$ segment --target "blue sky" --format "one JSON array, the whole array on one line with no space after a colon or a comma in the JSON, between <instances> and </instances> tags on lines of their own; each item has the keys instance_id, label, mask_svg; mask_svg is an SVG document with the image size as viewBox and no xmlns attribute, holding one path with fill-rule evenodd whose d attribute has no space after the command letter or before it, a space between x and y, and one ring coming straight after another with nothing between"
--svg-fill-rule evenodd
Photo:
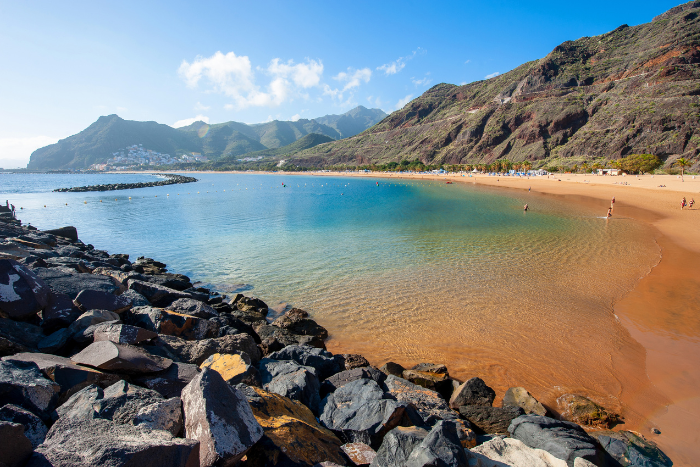
<instances>
[{"instance_id":1,"label":"blue sky","mask_svg":"<svg viewBox=\"0 0 700 467\"><path fill-rule=\"evenodd\" d=\"M514 2L323 1L91 2L0 1L0 168L25 167L31 151L83 130L100 116L115 113L126 119L181 125L198 118L213 123L235 120L248 123L316 117L346 111L358 105L392 112L437 83L468 83L511 70L522 63L543 57L562 41L602 34L622 24L635 25L651 21L653 17L677 5L679 1Z\"/></svg>"}]
</instances>

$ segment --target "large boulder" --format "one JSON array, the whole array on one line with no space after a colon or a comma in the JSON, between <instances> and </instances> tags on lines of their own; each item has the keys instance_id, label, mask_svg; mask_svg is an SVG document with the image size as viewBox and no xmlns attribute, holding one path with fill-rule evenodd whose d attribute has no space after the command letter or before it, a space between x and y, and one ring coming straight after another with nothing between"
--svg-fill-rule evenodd
<instances>
[{"instance_id":1,"label":"large boulder","mask_svg":"<svg viewBox=\"0 0 700 467\"><path fill-rule=\"evenodd\" d=\"M470 405L460 407L459 412L473 426L484 433L493 434L507 434L509 426L512 420L523 414L522 408L516 407L508 407L504 408Z\"/></svg>"},{"instance_id":2,"label":"large boulder","mask_svg":"<svg viewBox=\"0 0 700 467\"><path fill-rule=\"evenodd\" d=\"M385 383L389 394L398 401L407 405L411 405L417 410L425 425L430 426L434 425L437 420L455 420L459 418L457 413L451 409L445 400L435 391L414 384L404 379L391 375L386 378Z\"/></svg>"},{"instance_id":3,"label":"large boulder","mask_svg":"<svg viewBox=\"0 0 700 467\"><path fill-rule=\"evenodd\" d=\"M250 387L242 384L237 386L247 399L257 420L264 430L264 436L247 452L248 465L272 467L276 465L294 467L312 465L325 461L330 461L341 465L345 464L340 441L333 433L319 424L310 410L301 403L256 387Z\"/></svg>"},{"instance_id":4,"label":"large boulder","mask_svg":"<svg viewBox=\"0 0 700 467\"><path fill-rule=\"evenodd\" d=\"M112 321L119 321L120 319L118 314L107 310L102 310L92 309L80 315L68 328L71 332L71 336L80 338L81 334L89 327L96 324Z\"/></svg>"},{"instance_id":5,"label":"large boulder","mask_svg":"<svg viewBox=\"0 0 700 467\"><path fill-rule=\"evenodd\" d=\"M116 295L102 291L94 290L83 290L76 296L75 301L81 309L85 311L93 309L108 310L119 314L132 308L132 301L128 296L120 295Z\"/></svg>"},{"instance_id":6,"label":"large boulder","mask_svg":"<svg viewBox=\"0 0 700 467\"><path fill-rule=\"evenodd\" d=\"M153 373L167 369L172 364L172 360L152 355L143 349L135 346L114 343L109 341L102 341L91 344L79 353L70 358L76 364L93 367L98 369L118 372L139 374L144 373Z\"/></svg>"},{"instance_id":7,"label":"large boulder","mask_svg":"<svg viewBox=\"0 0 700 467\"><path fill-rule=\"evenodd\" d=\"M135 383L156 391L166 398L179 397L184 388L199 372L198 366L191 364L174 362L169 368L163 371L146 375L142 375L132 379Z\"/></svg>"},{"instance_id":8,"label":"large boulder","mask_svg":"<svg viewBox=\"0 0 700 467\"><path fill-rule=\"evenodd\" d=\"M313 320L308 318L308 313L305 311L297 308L293 308L272 322L272 325L281 328L286 329L292 333L300 335L313 336L321 340L325 340L328 336L328 331L322 326L318 324Z\"/></svg>"},{"instance_id":9,"label":"large boulder","mask_svg":"<svg viewBox=\"0 0 700 467\"><path fill-rule=\"evenodd\" d=\"M64 417L58 420L48 432L45 442L38 447L26 467L91 467L99 465L114 467L195 467L199 465L199 442L192 440L173 437L170 433L164 430L153 430L146 426L121 424L105 419L92 419Z\"/></svg>"},{"instance_id":10,"label":"large boulder","mask_svg":"<svg viewBox=\"0 0 700 467\"><path fill-rule=\"evenodd\" d=\"M30 441L26 436L24 432L24 428L22 424L4 421L0 421L0 465L10 467L22 467L32 454L32 445Z\"/></svg>"},{"instance_id":11,"label":"large boulder","mask_svg":"<svg viewBox=\"0 0 700 467\"><path fill-rule=\"evenodd\" d=\"M158 333L142 328L123 324L106 322L97 324L93 332L93 338L94 342L104 341L108 341L120 344L126 344L135 345L158 337Z\"/></svg>"},{"instance_id":12,"label":"large boulder","mask_svg":"<svg viewBox=\"0 0 700 467\"><path fill-rule=\"evenodd\" d=\"M320 379L325 379L340 371L340 367L334 359L332 354L322 349L308 346L296 345L289 345L283 349L269 355L269 359L280 360L292 360L300 365L312 367L316 369Z\"/></svg>"},{"instance_id":13,"label":"large boulder","mask_svg":"<svg viewBox=\"0 0 700 467\"><path fill-rule=\"evenodd\" d=\"M610 456L624 467L630 466L651 467L671 467L673 463L658 447L655 443L644 438L639 434L629 431L621 431L617 432L607 431L601 432L593 432L592 434Z\"/></svg>"},{"instance_id":14,"label":"large boulder","mask_svg":"<svg viewBox=\"0 0 700 467\"><path fill-rule=\"evenodd\" d=\"M392 467L405 465L410 455L417 446L421 444L426 437L428 433L425 429L412 426L410 427L397 427L391 430L386 434L380 447L377 452L376 458L371 462L371 467Z\"/></svg>"},{"instance_id":15,"label":"large boulder","mask_svg":"<svg viewBox=\"0 0 700 467\"><path fill-rule=\"evenodd\" d=\"M184 298L191 299L193 295L153 283L130 279L128 281L128 289L133 290L142 295L152 304L156 306L167 306L179 299Z\"/></svg>"},{"instance_id":16,"label":"large boulder","mask_svg":"<svg viewBox=\"0 0 700 467\"><path fill-rule=\"evenodd\" d=\"M487 442L475 447L468 453L470 460L470 466L481 467L523 466L534 467L567 467L566 462L553 456L546 451L539 449L534 449L527 446L522 442L516 439L510 438L495 437Z\"/></svg>"},{"instance_id":17,"label":"large boulder","mask_svg":"<svg viewBox=\"0 0 700 467\"><path fill-rule=\"evenodd\" d=\"M0 357L14 354L20 352L36 351L39 343L46 337L40 327L29 323L15 321L10 319L0 318Z\"/></svg>"},{"instance_id":18,"label":"large boulder","mask_svg":"<svg viewBox=\"0 0 700 467\"><path fill-rule=\"evenodd\" d=\"M218 326L213 322L209 320L154 307L139 307L131 310L128 323L148 329L159 334L170 335L183 338L187 340L199 340L207 338L213 338L218 336Z\"/></svg>"},{"instance_id":19,"label":"large boulder","mask_svg":"<svg viewBox=\"0 0 700 467\"><path fill-rule=\"evenodd\" d=\"M554 456L567 462L569 467L573 467L574 459L579 457L599 465L604 464L604 455L598 448L595 440L590 436L578 425L571 422L555 420L547 417L535 415L522 415L512 421L508 429L512 437L521 441L529 447L536 449L543 449Z\"/></svg>"},{"instance_id":20,"label":"large boulder","mask_svg":"<svg viewBox=\"0 0 700 467\"><path fill-rule=\"evenodd\" d=\"M10 403L20 406L45 419L53 409L58 398L60 388L58 384L46 378L35 363L22 361L4 361L0 362L0 400L5 404Z\"/></svg>"},{"instance_id":21,"label":"large boulder","mask_svg":"<svg viewBox=\"0 0 700 467\"><path fill-rule=\"evenodd\" d=\"M133 290L128 289L120 295L127 298L132 301L132 307L150 306L151 304L144 296Z\"/></svg>"},{"instance_id":22,"label":"large boulder","mask_svg":"<svg viewBox=\"0 0 700 467\"><path fill-rule=\"evenodd\" d=\"M261 341L269 340L279 342L283 347L293 345L309 346L325 350L325 345L324 340L315 336L298 334L294 333L287 329L269 325L264 321L263 317L261 321L256 321L251 317L246 316L240 312L234 311L232 315L253 326Z\"/></svg>"},{"instance_id":23,"label":"large boulder","mask_svg":"<svg viewBox=\"0 0 700 467\"><path fill-rule=\"evenodd\" d=\"M50 229L42 231L43 234L47 234L52 236L56 236L65 238L73 242L78 242L78 236L77 229L73 226L67 226L63 227L54 229Z\"/></svg>"},{"instance_id":24,"label":"large boulder","mask_svg":"<svg viewBox=\"0 0 700 467\"><path fill-rule=\"evenodd\" d=\"M399 364L394 362L387 362L378 369L387 375L387 376L392 375L403 379L403 373L405 370L405 368Z\"/></svg>"},{"instance_id":25,"label":"large boulder","mask_svg":"<svg viewBox=\"0 0 700 467\"><path fill-rule=\"evenodd\" d=\"M79 273L71 269L60 267L55 268L39 268L35 270L36 275L42 279L54 292L67 295L73 300L83 290L91 290L102 291L107 293L116 294L123 290L123 286L111 277L95 274Z\"/></svg>"},{"instance_id":26,"label":"large boulder","mask_svg":"<svg viewBox=\"0 0 700 467\"><path fill-rule=\"evenodd\" d=\"M37 365L39 369L45 377L58 384L60 388L60 400L65 400L73 394L87 386L94 384L103 387L110 386L119 380L118 376L75 364L70 359L50 354L36 353L23 353L3 358L4 361L13 362L31 362Z\"/></svg>"},{"instance_id":27,"label":"large boulder","mask_svg":"<svg viewBox=\"0 0 700 467\"><path fill-rule=\"evenodd\" d=\"M601 428L610 428L620 421L620 416L607 410L599 404L583 396L572 394L564 394L557 399L560 413L563 419L582 425L586 425Z\"/></svg>"},{"instance_id":28,"label":"large boulder","mask_svg":"<svg viewBox=\"0 0 700 467\"><path fill-rule=\"evenodd\" d=\"M40 341L37 346L37 348L40 352L53 354L58 353L68 344L72 335L71 331L67 328L63 328L54 332Z\"/></svg>"},{"instance_id":29,"label":"large boulder","mask_svg":"<svg viewBox=\"0 0 700 467\"><path fill-rule=\"evenodd\" d=\"M206 368L182 390L182 398L185 420L185 428L186 438L200 441L200 467L206 467L217 463L228 465L239 461L245 454L263 435L263 429L255 418L245 397L238 391L226 383L218 372Z\"/></svg>"},{"instance_id":30,"label":"large boulder","mask_svg":"<svg viewBox=\"0 0 700 467\"><path fill-rule=\"evenodd\" d=\"M470 379L459 386L454 392L450 399L449 406L455 410L464 405L472 405L491 406L495 397L495 391L491 388L487 386L481 378L476 377Z\"/></svg>"},{"instance_id":31,"label":"large boulder","mask_svg":"<svg viewBox=\"0 0 700 467\"><path fill-rule=\"evenodd\" d=\"M356 354L335 354L334 358L338 364L341 371L354 369L356 368L369 367L370 363L362 355Z\"/></svg>"},{"instance_id":32,"label":"large boulder","mask_svg":"<svg viewBox=\"0 0 700 467\"><path fill-rule=\"evenodd\" d=\"M219 325L219 337L223 337L223 336L243 333L251 335L255 339L256 343L260 343L260 339L252 326L229 314L226 313L222 313L217 316L209 319Z\"/></svg>"},{"instance_id":33,"label":"large boulder","mask_svg":"<svg viewBox=\"0 0 700 467\"><path fill-rule=\"evenodd\" d=\"M310 367L301 365L293 361L286 360L280 361L266 358L260 361L259 367L260 375L263 388L269 391L291 399L299 401L311 409L314 413L318 413L320 400L320 384L317 375L317 369Z\"/></svg>"},{"instance_id":34,"label":"large boulder","mask_svg":"<svg viewBox=\"0 0 700 467\"><path fill-rule=\"evenodd\" d=\"M321 395L323 398L327 394L334 391L338 388L358 379L372 379L381 385L385 381L386 375L380 371L371 367L363 367L361 368L356 368L339 372L326 379L321 385Z\"/></svg>"},{"instance_id":35,"label":"large boulder","mask_svg":"<svg viewBox=\"0 0 700 467\"><path fill-rule=\"evenodd\" d=\"M57 329L66 327L73 323L83 312L75 305L72 299L68 295L59 293L52 292L49 297L49 304L43 311L41 324L42 328L49 332Z\"/></svg>"},{"instance_id":36,"label":"large boulder","mask_svg":"<svg viewBox=\"0 0 700 467\"><path fill-rule=\"evenodd\" d=\"M441 420L434 426L419 445L415 447L406 462L406 467L422 467L443 466L466 467L468 464L468 458L463 447L461 446L458 431L458 425L452 421Z\"/></svg>"},{"instance_id":37,"label":"large boulder","mask_svg":"<svg viewBox=\"0 0 700 467\"><path fill-rule=\"evenodd\" d=\"M503 398L502 405L503 408L510 407L519 407L523 410L525 414L532 414L544 416L546 415L547 411L544 406L540 403L525 389L521 387L512 387L507 390Z\"/></svg>"},{"instance_id":38,"label":"large boulder","mask_svg":"<svg viewBox=\"0 0 700 467\"><path fill-rule=\"evenodd\" d=\"M235 353L235 351L243 351L247 353L251 359L252 365L257 365L261 357L261 353L254 340L250 335L244 334L238 334L210 339L204 339L197 341L189 341L173 336L161 335L156 341L156 345L162 348L169 353L175 356L182 362L194 364L198 366L202 364L208 357L216 353L225 354Z\"/></svg>"},{"instance_id":39,"label":"large boulder","mask_svg":"<svg viewBox=\"0 0 700 467\"><path fill-rule=\"evenodd\" d=\"M322 401L320 422L346 442L362 442L375 448L379 447L384 436L387 432L399 425L403 418L405 411L405 405L387 397L381 388L375 381L368 379L361 379L349 383L338 389Z\"/></svg>"},{"instance_id":40,"label":"large boulder","mask_svg":"<svg viewBox=\"0 0 700 467\"><path fill-rule=\"evenodd\" d=\"M206 367L218 372L227 383L234 385L242 383L252 386L260 386L261 384L259 372L251 363L250 357L244 352L240 351L230 354L214 354L207 358L200 366L202 369Z\"/></svg>"},{"instance_id":41,"label":"large boulder","mask_svg":"<svg viewBox=\"0 0 700 467\"><path fill-rule=\"evenodd\" d=\"M218 316L218 314L214 308L200 301L188 298L181 298L168 305L168 310L183 314L194 316L206 319L212 318Z\"/></svg>"},{"instance_id":42,"label":"large boulder","mask_svg":"<svg viewBox=\"0 0 700 467\"><path fill-rule=\"evenodd\" d=\"M7 259L0 259L0 317L18 320L27 320L49 305L50 289L33 271L13 260Z\"/></svg>"},{"instance_id":43,"label":"large boulder","mask_svg":"<svg viewBox=\"0 0 700 467\"><path fill-rule=\"evenodd\" d=\"M0 408L0 421L15 423L21 424L24 428L24 434L31 443L32 447L35 448L43 442L46 436L48 429L41 419L29 411L21 407L11 404L7 404Z\"/></svg>"}]
</instances>

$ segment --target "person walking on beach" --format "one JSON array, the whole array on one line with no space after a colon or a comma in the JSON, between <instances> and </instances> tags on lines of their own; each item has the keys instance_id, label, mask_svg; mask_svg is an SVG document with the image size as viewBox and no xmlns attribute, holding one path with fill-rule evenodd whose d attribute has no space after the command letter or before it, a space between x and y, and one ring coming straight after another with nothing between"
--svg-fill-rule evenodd
<instances>
[{"instance_id":1,"label":"person walking on beach","mask_svg":"<svg viewBox=\"0 0 700 467\"><path fill-rule=\"evenodd\" d=\"M687 198L683 197L681 203L681 210L683 210L686 205L687 204L686 199Z\"/></svg>"},{"instance_id":2,"label":"person walking on beach","mask_svg":"<svg viewBox=\"0 0 700 467\"><path fill-rule=\"evenodd\" d=\"M612 217L612 208L609 208L606 216L608 218Z\"/></svg>"},{"instance_id":3,"label":"person walking on beach","mask_svg":"<svg viewBox=\"0 0 700 467\"><path fill-rule=\"evenodd\" d=\"M692 208L694 204L694 200L692 197L689 203L689 208ZM13 207L13 211L14 213L14 209Z\"/></svg>"},{"instance_id":4,"label":"person walking on beach","mask_svg":"<svg viewBox=\"0 0 700 467\"><path fill-rule=\"evenodd\" d=\"M614 206L615 201L615 197L613 196L611 201L611 205L612 203Z\"/></svg>"}]
</instances>

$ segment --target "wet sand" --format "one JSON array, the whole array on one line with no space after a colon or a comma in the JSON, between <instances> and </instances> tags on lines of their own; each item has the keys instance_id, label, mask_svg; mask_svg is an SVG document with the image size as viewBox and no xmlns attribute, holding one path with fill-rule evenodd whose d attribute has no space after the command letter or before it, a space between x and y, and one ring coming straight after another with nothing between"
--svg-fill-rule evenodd
<instances>
[{"instance_id":1,"label":"wet sand","mask_svg":"<svg viewBox=\"0 0 700 467\"><path fill-rule=\"evenodd\" d=\"M601 176L564 174L551 177L518 178L514 177L439 175L411 175L367 174L380 177L446 180L516 190L521 194L530 188L532 193L555 197L567 202L600 205L601 215L606 213L612 197L616 198L612 217L628 217L655 227L655 240L661 251L660 261L633 289L613 304L614 311L631 337L621 336L616 351L611 353L613 360L612 365L620 379L620 393L611 395L617 399L621 409L626 421L616 428L633 430L656 442L673 461L675 466L696 465L700 452L700 305L697 299L700 295L700 207L680 209L681 197L700 199L700 180L687 176L683 182L675 176ZM539 394L551 408L556 391L551 394ZM529 209L537 210L537 201L534 195ZM655 427L662 432L659 436L650 431ZM640 361L647 374L639 373Z\"/></svg>"}]
</instances>

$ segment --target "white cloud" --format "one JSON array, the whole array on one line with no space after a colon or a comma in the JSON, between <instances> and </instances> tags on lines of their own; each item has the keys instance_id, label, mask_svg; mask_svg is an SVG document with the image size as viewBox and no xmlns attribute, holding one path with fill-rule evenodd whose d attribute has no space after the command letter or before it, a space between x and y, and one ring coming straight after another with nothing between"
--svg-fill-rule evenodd
<instances>
[{"instance_id":1,"label":"white cloud","mask_svg":"<svg viewBox=\"0 0 700 467\"><path fill-rule=\"evenodd\" d=\"M211 108L211 106L206 106L202 104L200 103L202 102L197 102L194 107L194 110L197 111L203 111L210 110Z\"/></svg>"},{"instance_id":2,"label":"white cloud","mask_svg":"<svg viewBox=\"0 0 700 467\"><path fill-rule=\"evenodd\" d=\"M495 72L488 75L486 75L484 79L490 79L495 77L501 74L499 73L501 72Z\"/></svg>"},{"instance_id":3,"label":"white cloud","mask_svg":"<svg viewBox=\"0 0 700 467\"><path fill-rule=\"evenodd\" d=\"M224 108L270 107L277 106L295 96L300 90L319 85L323 69L321 61L306 59L305 63L296 64L291 60L282 63L279 58L273 59L266 69L256 69L269 76L270 80L263 91L256 81L256 74L247 56L236 56L234 52L224 54L219 51L210 57L197 56L192 63L183 60L178 70L179 74L189 87L196 88L202 80L207 81L212 91L226 95L234 100L234 104L227 104Z\"/></svg>"},{"instance_id":4,"label":"white cloud","mask_svg":"<svg viewBox=\"0 0 700 467\"><path fill-rule=\"evenodd\" d=\"M418 86L426 86L432 82L432 81L432 80L427 76L421 79L411 78L412 83L417 87Z\"/></svg>"},{"instance_id":5,"label":"white cloud","mask_svg":"<svg viewBox=\"0 0 700 467\"><path fill-rule=\"evenodd\" d=\"M295 114L289 119L293 122L294 122L298 121L301 117L300 114Z\"/></svg>"},{"instance_id":6,"label":"white cloud","mask_svg":"<svg viewBox=\"0 0 700 467\"><path fill-rule=\"evenodd\" d=\"M427 52L419 47L415 50L409 55L404 57L400 57L396 60L377 67L377 71L378 70L384 71L385 75L391 75L395 74L399 72L406 66L406 62L412 59L419 54L424 54Z\"/></svg>"},{"instance_id":7,"label":"white cloud","mask_svg":"<svg viewBox=\"0 0 700 467\"><path fill-rule=\"evenodd\" d=\"M178 128L190 125L198 121L202 121L205 123L209 123L209 118L205 116L200 114L195 117L181 120L177 121L172 125L170 125L174 128Z\"/></svg>"},{"instance_id":8,"label":"white cloud","mask_svg":"<svg viewBox=\"0 0 700 467\"><path fill-rule=\"evenodd\" d=\"M472 61L471 60L467 60L463 63L468 64Z\"/></svg>"},{"instance_id":9,"label":"white cloud","mask_svg":"<svg viewBox=\"0 0 700 467\"><path fill-rule=\"evenodd\" d=\"M414 95L411 94L407 95L398 101L395 107L395 110L399 110L403 108L408 102L410 102Z\"/></svg>"},{"instance_id":10,"label":"white cloud","mask_svg":"<svg viewBox=\"0 0 700 467\"><path fill-rule=\"evenodd\" d=\"M37 149L58 142L59 138L41 135L39 136L0 138L0 167L5 168L17 168L26 167L32 152Z\"/></svg>"},{"instance_id":11,"label":"white cloud","mask_svg":"<svg viewBox=\"0 0 700 467\"><path fill-rule=\"evenodd\" d=\"M465 81L463 81L458 85L462 86L467 84L467 82Z\"/></svg>"},{"instance_id":12,"label":"white cloud","mask_svg":"<svg viewBox=\"0 0 700 467\"><path fill-rule=\"evenodd\" d=\"M348 72L341 72L332 78L345 84L341 92L344 92L350 89L355 88L360 86L362 82L368 83L371 78L372 72L369 68L365 68L357 70L353 70L352 68L348 68Z\"/></svg>"}]
</instances>

